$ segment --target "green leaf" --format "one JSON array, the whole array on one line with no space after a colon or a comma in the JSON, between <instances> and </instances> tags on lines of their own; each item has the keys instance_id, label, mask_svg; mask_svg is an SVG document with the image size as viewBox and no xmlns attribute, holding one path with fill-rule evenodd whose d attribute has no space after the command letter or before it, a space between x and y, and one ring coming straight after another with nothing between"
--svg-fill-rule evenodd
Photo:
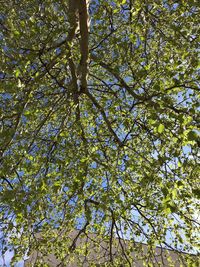
<instances>
[{"instance_id":1,"label":"green leaf","mask_svg":"<svg viewBox=\"0 0 200 267\"><path fill-rule=\"evenodd\" d=\"M200 199L200 189L193 189L192 191L195 196L199 199Z\"/></svg>"},{"instance_id":2,"label":"green leaf","mask_svg":"<svg viewBox=\"0 0 200 267\"><path fill-rule=\"evenodd\" d=\"M20 36L20 32L16 30L13 32L15 36Z\"/></svg>"},{"instance_id":3,"label":"green leaf","mask_svg":"<svg viewBox=\"0 0 200 267\"><path fill-rule=\"evenodd\" d=\"M16 71L15 69L15 77L18 78L21 72L18 68Z\"/></svg>"},{"instance_id":4,"label":"green leaf","mask_svg":"<svg viewBox=\"0 0 200 267\"><path fill-rule=\"evenodd\" d=\"M169 194L169 190L165 187L161 187L163 188L161 189L165 197Z\"/></svg>"},{"instance_id":5,"label":"green leaf","mask_svg":"<svg viewBox=\"0 0 200 267\"><path fill-rule=\"evenodd\" d=\"M187 135L189 141L196 141L198 138L198 134L194 131L190 131Z\"/></svg>"},{"instance_id":6,"label":"green leaf","mask_svg":"<svg viewBox=\"0 0 200 267\"><path fill-rule=\"evenodd\" d=\"M159 124L158 128L157 129L158 133L161 133L159 134L163 133L164 129L165 131L165 126L163 124Z\"/></svg>"}]
</instances>

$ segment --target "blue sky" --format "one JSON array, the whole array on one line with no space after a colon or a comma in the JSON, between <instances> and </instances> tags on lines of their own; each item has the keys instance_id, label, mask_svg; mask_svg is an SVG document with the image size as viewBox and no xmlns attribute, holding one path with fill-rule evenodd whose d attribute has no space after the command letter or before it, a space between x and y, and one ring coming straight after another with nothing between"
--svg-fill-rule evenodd
<instances>
[{"instance_id":1,"label":"blue sky","mask_svg":"<svg viewBox=\"0 0 200 267\"><path fill-rule=\"evenodd\" d=\"M8 267L12 266L10 264L10 262L14 254L14 252L12 251L7 251L5 255L4 256L4 261L1 254L0 257L0 266L3 267ZM16 267L23 267L24 265L24 261L21 261L14 266Z\"/></svg>"}]
</instances>

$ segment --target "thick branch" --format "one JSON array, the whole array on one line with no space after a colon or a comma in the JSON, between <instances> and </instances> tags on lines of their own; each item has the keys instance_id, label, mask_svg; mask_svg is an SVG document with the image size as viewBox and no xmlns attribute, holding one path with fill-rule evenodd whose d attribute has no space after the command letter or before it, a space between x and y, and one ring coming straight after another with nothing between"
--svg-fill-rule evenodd
<instances>
[{"instance_id":1,"label":"thick branch","mask_svg":"<svg viewBox=\"0 0 200 267\"><path fill-rule=\"evenodd\" d=\"M79 18L80 36L81 36L80 43L81 61L80 60L79 70L81 86L81 90L85 91L87 88L87 82L88 62L88 58L89 54L88 47L88 41L89 37L88 28L88 15L87 0L79 0L79 8L78 6L79 14Z\"/></svg>"}]
</instances>

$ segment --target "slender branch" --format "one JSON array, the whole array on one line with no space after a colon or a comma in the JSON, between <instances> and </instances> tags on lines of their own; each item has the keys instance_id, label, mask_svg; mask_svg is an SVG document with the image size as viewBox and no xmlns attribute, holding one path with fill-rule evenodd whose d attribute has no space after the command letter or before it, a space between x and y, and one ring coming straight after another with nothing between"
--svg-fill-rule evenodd
<instances>
[{"instance_id":1,"label":"slender branch","mask_svg":"<svg viewBox=\"0 0 200 267\"><path fill-rule=\"evenodd\" d=\"M97 48L101 46L101 44L109 38L115 31L114 29L110 31L97 45L93 46L90 50L90 52L97 49Z\"/></svg>"},{"instance_id":2,"label":"slender branch","mask_svg":"<svg viewBox=\"0 0 200 267\"><path fill-rule=\"evenodd\" d=\"M9 188L13 189L13 187L9 180L5 177L1 177L1 180L2 178L5 182L6 180L6 183L11 187Z\"/></svg>"},{"instance_id":3,"label":"slender branch","mask_svg":"<svg viewBox=\"0 0 200 267\"><path fill-rule=\"evenodd\" d=\"M143 96L139 95L134 92L131 88L119 74L111 67L110 66L110 65L103 62L93 54L91 54L91 57L93 60L98 62L100 66L101 66L113 75L118 81L121 85L122 86L126 89L128 93L136 99L142 100L147 99Z\"/></svg>"},{"instance_id":4,"label":"slender branch","mask_svg":"<svg viewBox=\"0 0 200 267\"><path fill-rule=\"evenodd\" d=\"M86 94L90 99L96 107L100 112L101 113L104 120L107 125L108 129L114 138L117 143L121 146L123 145L123 144L113 129L109 120L106 115L105 111L104 110L92 94L91 95L89 91L87 91Z\"/></svg>"}]
</instances>

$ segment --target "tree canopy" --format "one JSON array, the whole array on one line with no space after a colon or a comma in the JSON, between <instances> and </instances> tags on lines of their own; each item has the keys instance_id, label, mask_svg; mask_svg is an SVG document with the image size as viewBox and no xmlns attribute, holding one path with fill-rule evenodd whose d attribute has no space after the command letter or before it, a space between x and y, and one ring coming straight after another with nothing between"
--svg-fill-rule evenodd
<instances>
[{"instance_id":1,"label":"tree canopy","mask_svg":"<svg viewBox=\"0 0 200 267\"><path fill-rule=\"evenodd\" d=\"M70 256L88 254L89 244L82 247L75 246L77 239L90 233L94 233L109 244L109 257L108 266L119 266L113 254L114 239L129 239L131 246L122 247L120 262L127 266L134 266L134 258L129 257L131 251L140 252L140 242L145 242L148 246L148 251L143 260L149 267L153 261L151 257L156 246L172 249L176 251L197 252L199 221L198 217L199 179L198 159L199 133L199 68L200 4L198 0L182 0L178 1L162 0L67 0L28 0L11 0L1 2L0 13L0 46L1 50L0 67L1 90L0 95L0 208L1 242L3 254L11 246L15 253L13 264L37 248L43 255L53 252L66 267ZM79 229L78 237L71 241L69 233L74 229ZM39 258L36 266L45 266L43 261ZM36 239L37 232L41 234L42 238Z\"/></svg>"}]
</instances>

